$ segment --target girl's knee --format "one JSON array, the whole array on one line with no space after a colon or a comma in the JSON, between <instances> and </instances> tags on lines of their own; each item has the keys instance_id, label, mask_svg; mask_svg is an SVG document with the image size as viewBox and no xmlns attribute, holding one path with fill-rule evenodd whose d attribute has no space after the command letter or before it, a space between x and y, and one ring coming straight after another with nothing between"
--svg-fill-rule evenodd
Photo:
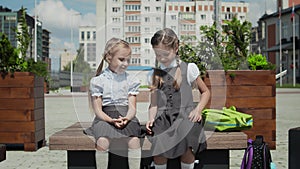
<instances>
[{"instance_id":1,"label":"girl's knee","mask_svg":"<svg viewBox=\"0 0 300 169\"><path fill-rule=\"evenodd\" d=\"M100 151L107 151L109 147L109 142L108 138L102 137L101 137L97 140L96 145L96 149Z\"/></svg>"},{"instance_id":2,"label":"girl's knee","mask_svg":"<svg viewBox=\"0 0 300 169\"><path fill-rule=\"evenodd\" d=\"M129 138L128 143L128 148L133 149L141 148L140 147L140 139L137 137L131 137L133 138Z\"/></svg>"},{"instance_id":3,"label":"girl's knee","mask_svg":"<svg viewBox=\"0 0 300 169\"><path fill-rule=\"evenodd\" d=\"M153 159L155 164L158 165L162 165L166 164L168 159L166 157L160 156L154 156Z\"/></svg>"},{"instance_id":4,"label":"girl's knee","mask_svg":"<svg viewBox=\"0 0 300 169\"><path fill-rule=\"evenodd\" d=\"M191 151L193 150L189 148L181 157L181 161L188 164L194 162L195 158L193 152Z\"/></svg>"}]
</instances>

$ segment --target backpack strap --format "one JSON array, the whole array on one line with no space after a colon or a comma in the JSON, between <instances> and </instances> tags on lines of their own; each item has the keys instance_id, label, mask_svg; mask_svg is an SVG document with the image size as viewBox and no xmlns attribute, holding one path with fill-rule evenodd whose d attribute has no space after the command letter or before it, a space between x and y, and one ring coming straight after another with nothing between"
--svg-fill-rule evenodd
<instances>
[{"instance_id":1,"label":"backpack strap","mask_svg":"<svg viewBox=\"0 0 300 169\"><path fill-rule=\"evenodd\" d=\"M269 148L267 144L265 142L264 145L264 155L265 169L271 169L271 165L270 167L272 160L271 153Z\"/></svg>"},{"instance_id":2,"label":"backpack strap","mask_svg":"<svg viewBox=\"0 0 300 169\"><path fill-rule=\"evenodd\" d=\"M253 158L253 147L252 145L253 141L252 139L248 139L248 146L246 150L245 151L241 166L241 169L251 169L251 166Z\"/></svg>"}]
</instances>

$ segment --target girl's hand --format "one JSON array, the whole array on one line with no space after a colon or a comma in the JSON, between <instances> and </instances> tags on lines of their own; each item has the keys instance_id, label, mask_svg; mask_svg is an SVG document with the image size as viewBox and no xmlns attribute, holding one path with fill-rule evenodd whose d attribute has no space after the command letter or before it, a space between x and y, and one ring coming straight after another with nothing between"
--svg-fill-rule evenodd
<instances>
[{"instance_id":1,"label":"girl's hand","mask_svg":"<svg viewBox=\"0 0 300 169\"><path fill-rule=\"evenodd\" d=\"M202 116L200 112L202 111L199 112L198 110L194 109L195 110L191 111L188 117L190 120L191 121L195 123L196 122L200 122L202 118Z\"/></svg>"},{"instance_id":2,"label":"girl's hand","mask_svg":"<svg viewBox=\"0 0 300 169\"><path fill-rule=\"evenodd\" d=\"M120 118L123 122L123 125L126 126L130 120L126 117L119 116L119 120Z\"/></svg>"},{"instance_id":3,"label":"girl's hand","mask_svg":"<svg viewBox=\"0 0 300 169\"><path fill-rule=\"evenodd\" d=\"M112 124L117 128L123 128L124 124L123 126L123 120L119 119L121 118L115 119L116 118L112 119Z\"/></svg>"},{"instance_id":4,"label":"girl's hand","mask_svg":"<svg viewBox=\"0 0 300 169\"><path fill-rule=\"evenodd\" d=\"M152 129L154 121L155 120L149 120L151 121L147 121L146 125L147 133L151 135L152 133L153 135L152 130Z\"/></svg>"}]
</instances>

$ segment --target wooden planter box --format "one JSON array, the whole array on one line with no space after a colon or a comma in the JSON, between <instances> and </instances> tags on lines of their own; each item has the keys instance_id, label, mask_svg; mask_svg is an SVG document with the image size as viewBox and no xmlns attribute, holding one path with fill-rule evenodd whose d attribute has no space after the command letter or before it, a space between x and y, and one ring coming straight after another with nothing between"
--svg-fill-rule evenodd
<instances>
[{"instance_id":1,"label":"wooden planter box","mask_svg":"<svg viewBox=\"0 0 300 169\"><path fill-rule=\"evenodd\" d=\"M6 160L6 146L4 144L0 144L0 162Z\"/></svg>"},{"instance_id":2,"label":"wooden planter box","mask_svg":"<svg viewBox=\"0 0 300 169\"><path fill-rule=\"evenodd\" d=\"M0 143L7 144L24 144L24 151L35 151L39 148L45 145L45 128L44 105L44 78L40 77L36 77L34 74L27 72L15 72L13 77L9 74L4 77L0 77Z\"/></svg>"},{"instance_id":3,"label":"wooden planter box","mask_svg":"<svg viewBox=\"0 0 300 169\"><path fill-rule=\"evenodd\" d=\"M248 136L248 138L255 139L255 135L263 135L265 140L269 145L271 149L276 149L276 86L275 71L264 70L254 71L249 70L227 71L227 72L215 70L210 70L212 71L207 71L207 77L204 78L204 81L211 91L211 98L209 103L206 107L213 108L221 108L224 106L228 107L231 106L235 106L238 111L253 115L253 128L249 130L243 130Z\"/></svg>"}]
</instances>

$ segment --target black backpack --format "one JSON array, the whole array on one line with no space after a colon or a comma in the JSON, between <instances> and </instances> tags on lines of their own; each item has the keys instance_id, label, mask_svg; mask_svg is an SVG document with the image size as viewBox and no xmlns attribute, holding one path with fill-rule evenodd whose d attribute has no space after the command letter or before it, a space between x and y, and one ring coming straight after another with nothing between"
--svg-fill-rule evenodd
<instances>
[{"instance_id":1,"label":"black backpack","mask_svg":"<svg viewBox=\"0 0 300 169\"><path fill-rule=\"evenodd\" d=\"M248 140L248 146L246 150L245 151L241 166L241 169L271 169L271 164L272 160L270 150L267 144L267 143L264 142L263 137L264 136L258 135L254 141L251 139Z\"/></svg>"}]
</instances>

